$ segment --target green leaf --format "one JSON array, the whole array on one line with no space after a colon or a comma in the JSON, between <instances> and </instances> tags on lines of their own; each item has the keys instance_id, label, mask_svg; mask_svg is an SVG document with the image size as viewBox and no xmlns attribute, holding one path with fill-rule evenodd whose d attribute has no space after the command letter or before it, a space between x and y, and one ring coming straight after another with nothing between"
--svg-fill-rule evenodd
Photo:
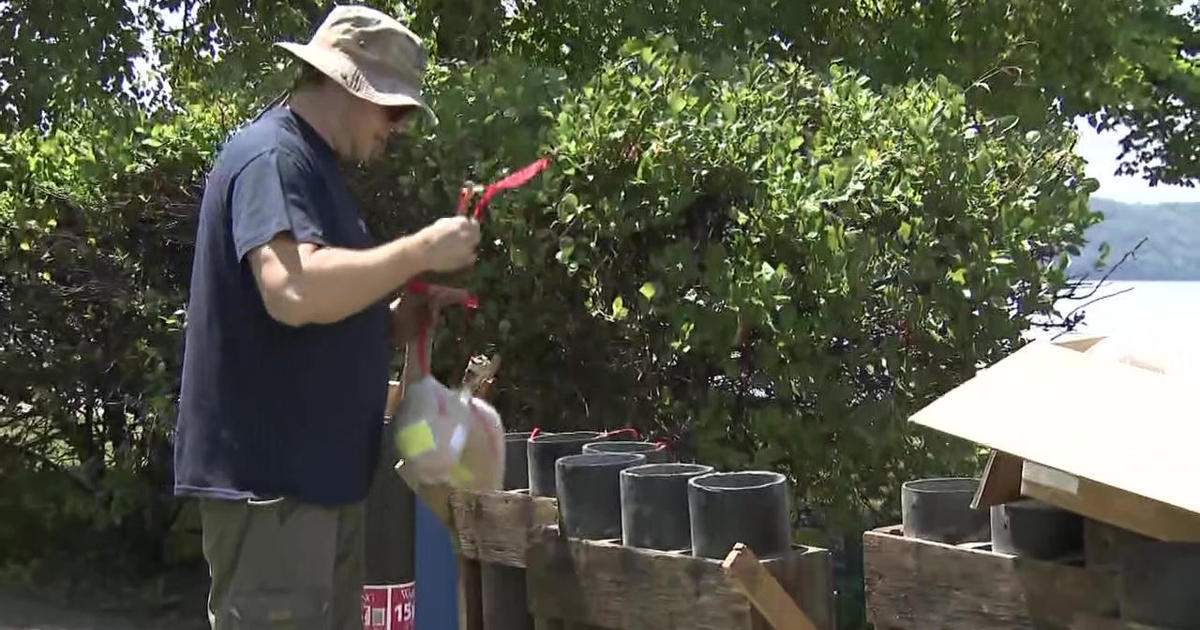
<instances>
[{"instance_id":1,"label":"green leaf","mask_svg":"<svg viewBox=\"0 0 1200 630\"><path fill-rule=\"evenodd\" d=\"M687 97L679 93L673 93L668 96L668 103L670 108L673 113L679 113L688 107L688 102Z\"/></svg>"},{"instance_id":2,"label":"green leaf","mask_svg":"<svg viewBox=\"0 0 1200 630\"><path fill-rule=\"evenodd\" d=\"M912 225L906 221L902 221L898 230L898 234L903 242L907 244L910 240L912 229Z\"/></svg>"},{"instance_id":3,"label":"green leaf","mask_svg":"<svg viewBox=\"0 0 1200 630\"><path fill-rule=\"evenodd\" d=\"M559 203L559 209L561 213L568 215L572 215L579 209L579 199L574 193L568 192L562 198Z\"/></svg>"},{"instance_id":4,"label":"green leaf","mask_svg":"<svg viewBox=\"0 0 1200 630\"><path fill-rule=\"evenodd\" d=\"M622 297L618 295L618 296L614 298L612 305L612 317L617 320L622 320L626 318L629 312L625 305Z\"/></svg>"},{"instance_id":5,"label":"green leaf","mask_svg":"<svg viewBox=\"0 0 1200 630\"><path fill-rule=\"evenodd\" d=\"M574 239L568 236L564 236L560 238L559 245L559 249L556 255L556 260L561 263L568 263L575 249L575 243Z\"/></svg>"},{"instance_id":6,"label":"green leaf","mask_svg":"<svg viewBox=\"0 0 1200 630\"><path fill-rule=\"evenodd\" d=\"M654 284L649 282L645 282L641 287L639 291L647 300L651 300L656 296L657 290Z\"/></svg>"},{"instance_id":7,"label":"green leaf","mask_svg":"<svg viewBox=\"0 0 1200 630\"><path fill-rule=\"evenodd\" d=\"M831 225L825 227L826 235L826 244L831 253L836 254L841 253L841 246L837 228Z\"/></svg>"}]
</instances>

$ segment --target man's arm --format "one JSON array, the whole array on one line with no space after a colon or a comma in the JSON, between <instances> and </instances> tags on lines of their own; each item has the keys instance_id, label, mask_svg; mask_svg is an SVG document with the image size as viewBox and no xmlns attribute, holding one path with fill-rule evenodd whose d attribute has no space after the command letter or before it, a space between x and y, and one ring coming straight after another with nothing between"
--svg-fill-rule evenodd
<instances>
[{"instance_id":1,"label":"man's arm","mask_svg":"<svg viewBox=\"0 0 1200 630\"><path fill-rule=\"evenodd\" d=\"M440 220L417 234L400 238L373 248L361 250L325 247L309 243L297 243L289 232L278 233L267 243L252 250L247 257L267 311L276 320L291 326L319 323L333 323L350 316L385 298L410 279L425 271L448 271L464 267L474 262L479 236L478 225L471 220L455 217Z\"/></svg>"},{"instance_id":2,"label":"man's arm","mask_svg":"<svg viewBox=\"0 0 1200 630\"><path fill-rule=\"evenodd\" d=\"M385 298L421 271L453 271L473 264L480 234L477 222L463 217L444 217L415 234L369 249L347 249L331 246L326 239L322 216L315 205L321 203L323 193L310 185L318 176L309 163L285 150L272 149L256 156L243 167L232 184L230 205L232 234L237 258L250 266L268 314L282 323L293 326L337 322Z\"/></svg>"}]
</instances>

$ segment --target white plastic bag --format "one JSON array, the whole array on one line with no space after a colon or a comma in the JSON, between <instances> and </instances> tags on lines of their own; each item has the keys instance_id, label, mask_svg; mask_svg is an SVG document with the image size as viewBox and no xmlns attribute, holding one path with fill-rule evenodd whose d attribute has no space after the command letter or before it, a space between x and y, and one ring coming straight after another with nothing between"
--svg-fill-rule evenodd
<instances>
[{"instance_id":1,"label":"white plastic bag","mask_svg":"<svg viewBox=\"0 0 1200 630\"><path fill-rule=\"evenodd\" d=\"M473 396L468 388L450 389L435 379L430 372L428 357L430 346L427 334L423 330L416 343L417 370L410 369L409 379L395 415L395 438L398 451L409 471L420 483L429 485L446 484L456 487L480 491L501 489L504 475L504 430L500 416L487 402Z\"/></svg>"},{"instance_id":2,"label":"white plastic bag","mask_svg":"<svg viewBox=\"0 0 1200 630\"><path fill-rule=\"evenodd\" d=\"M426 325L418 336L416 346L419 370L414 378L409 378L405 393L395 416L397 449L403 461L398 466L401 476L427 486L446 485L477 490L502 490L505 461L504 429L499 414L486 401L473 397L467 385L459 390L450 390L431 376L428 358L431 349ZM502 191L520 187L548 167L550 159L542 158L489 185L483 192L473 211L475 221L481 220L483 210L492 197ZM463 187L456 214L465 217L472 192L471 187ZM406 287L412 294L429 291L423 281L410 281Z\"/></svg>"}]
</instances>

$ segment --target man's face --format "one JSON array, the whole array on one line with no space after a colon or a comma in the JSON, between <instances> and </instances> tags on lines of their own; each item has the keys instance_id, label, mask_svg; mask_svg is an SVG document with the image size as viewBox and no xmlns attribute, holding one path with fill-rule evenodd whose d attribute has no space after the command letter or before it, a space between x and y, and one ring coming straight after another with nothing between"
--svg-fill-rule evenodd
<instances>
[{"instance_id":1,"label":"man's face","mask_svg":"<svg viewBox=\"0 0 1200 630\"><path fill-rule=\"evenodd\" d=\"M388 138L392 132L402 130L411 108L405 107L384 107L359 98L351 110L348 125L351 132L350 145L351 157L362 162L368 162L381 156L385 150Z\"/></svg>"}]
</instances>

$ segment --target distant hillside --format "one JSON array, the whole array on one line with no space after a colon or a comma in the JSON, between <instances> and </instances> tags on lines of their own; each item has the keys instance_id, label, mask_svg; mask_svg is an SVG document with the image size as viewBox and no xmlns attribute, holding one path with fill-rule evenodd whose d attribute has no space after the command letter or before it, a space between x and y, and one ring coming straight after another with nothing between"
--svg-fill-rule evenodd
<instances>
[{"instance_id":1,"label":"distant hillside","mask_svg":"<svg viewBox=\"0 0 1200 630\"><path fill-rule=\"evenodd\" d=\"M1123 254L1134 247L1145 236L1149 241L1139 249L1136 257L1127 261L1110 278L1114 280L1200 280L1200 203L1128 204L1106 199L1092 198L1092 208L1104 214L1106 219L1087 231L1088 246L1079 258L1071 262L1070 273L1076 275L1090 272L1094 278L1104 274L1090 271L1099 254L1099 245L1106 241L1112 249L1108 259L1109 265L1115 264Z\"/></svg>"}]
</instances>

